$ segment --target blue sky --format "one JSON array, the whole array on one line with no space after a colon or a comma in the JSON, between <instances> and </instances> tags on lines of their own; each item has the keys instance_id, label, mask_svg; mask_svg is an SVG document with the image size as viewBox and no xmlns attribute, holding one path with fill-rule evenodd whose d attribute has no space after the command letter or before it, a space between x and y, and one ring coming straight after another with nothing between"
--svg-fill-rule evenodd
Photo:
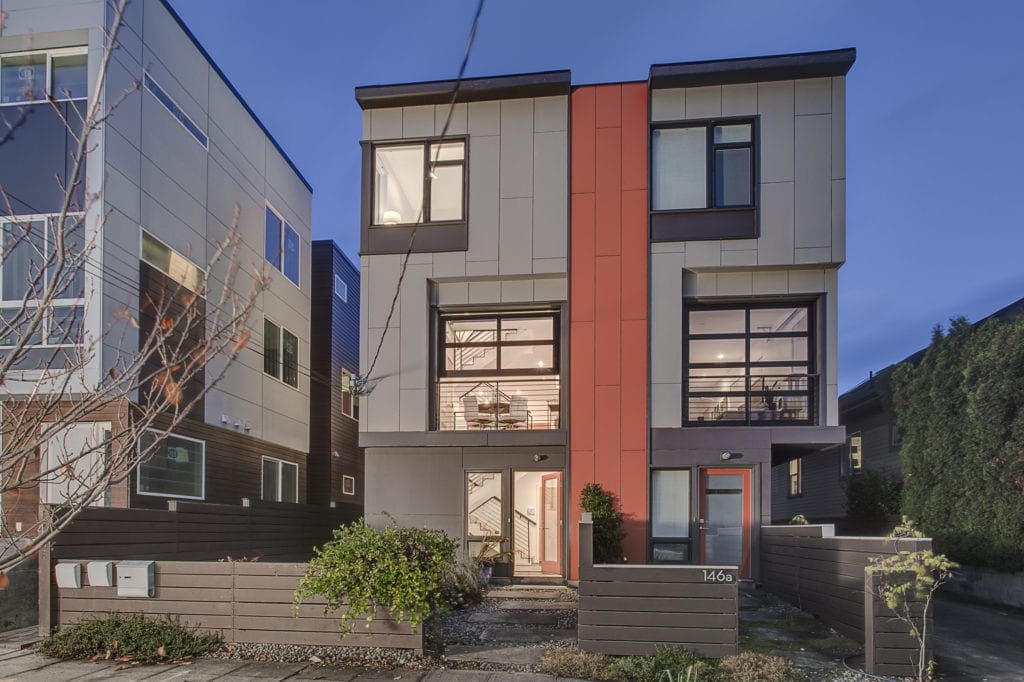
<instances>
[{"instance_id":1,"label":"blue sky","mask_svg":"<svg viewBox=\"0 0 1024 682\"><path fill-rule=\"evenodd\" d=\"M1024 219L1018 199L1024 192L1024 134L1020 133L1024 112L1024 2L757 0L630 2L603 0L487 0L468 74L484 75L570 68L576 83L644 79L651 63L857 47L859 57L849 76L847 98L847 260L840 277L840 382L842 391L926 344L932 326L958 314L974 321L1024 295ZM310 0L169 0L314 187L314 237L335 239L353 258L358 252L359 141L362 117L351 92L356 85L450 78L456 74L475 2L471 0L390 1Z\"/></svg>"}]
</instances>

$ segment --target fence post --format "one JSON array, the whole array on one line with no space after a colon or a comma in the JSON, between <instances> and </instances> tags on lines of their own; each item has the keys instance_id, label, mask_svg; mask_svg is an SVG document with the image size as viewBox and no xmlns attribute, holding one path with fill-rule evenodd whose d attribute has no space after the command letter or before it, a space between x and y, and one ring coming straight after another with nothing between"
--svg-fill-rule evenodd
<instances>
[{"instance_id":1,"label":"fence post","mask_svg":"<svg viewBox=\"0 0 1024 682\"><path fill-rule=\"evenodd\" d=\"M581 520L579 524L579 575L581 581L591 576L591 570L593 566L593 530L592 517L589 512L584 512L581 516Z\"/></svg>"},{"instance_id":2,"label":"fence post","mask_svg":"<svg viewBox=\"0 0 1024 682\"><path fill-rule=\"evenodd\" d=\"M38 587L38 632L40 636L45 637L50 635L53 629L54 621L53 569L51 543L48 543L40 549L37 555Z\"/></svg>"},{"instance_id":3,"label":"fence post","mask_svg":"<svg viewBox=\"0 0 1024 682\"><path fill-rule=\"evenodd\" d=\"M874 592L874 574L866 568L864 580L864 639L865 661L865 671L869 674L875 674L876 665L875 658L875 609L877 602Z\"/></svg>"}]
</instances>

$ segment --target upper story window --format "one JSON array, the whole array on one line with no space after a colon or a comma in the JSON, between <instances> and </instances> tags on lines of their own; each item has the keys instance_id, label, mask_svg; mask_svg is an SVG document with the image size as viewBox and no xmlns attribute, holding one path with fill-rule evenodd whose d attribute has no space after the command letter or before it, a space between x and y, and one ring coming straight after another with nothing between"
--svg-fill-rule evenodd
<instances>
[{"instance_id":1,"label":"upper story window","mask_svg":"<svg viewBox=\"0 0 1024 682\"><path fill-rule=\"evenodd\" d=\"M863 466L863 460L862 445L863 439L861 433L857 433L850 436L848 441L850 468L852 472L858 472L862 470Z\"/></svg>"},{"instance_id":2,"label":"upper story window","mask_svg":"<svg viewBox=\"0 0 1024 682\"><path fill-rule=\"evenodd\" d=\"M199 127L184 111L152 78L147 72L143 78L145 87L167 110L203 147L208 149L208 137Z\"/></svg>"},{"instance_id":3,"label":"upper story window","mask_svg":"<svg viewBox=\"0 0 1024 682\"><path fill-rule=\"evenodd\" d=\"M359 409L358 396L352 394L353 382L353 378L350 372L341 369L342 409L343 414L354 419L358 420L359 416Z\"/></svg>"},{"instance_id":4,"label":"upper story window","mask_svg":"<svg viewBox=\"0 0 1024 682\"><path fill-rule=\"evenodd\" d=\"M535 311L500 314L441 314L440 322L437 393L438 427L443 430L484 429L559 429L560 398L558 314L550 311Z\"/></svg>"},{"instance_id":5,"label":"upper story window","mask_svg":"<svg viewBox=\"0 0 1024 682\"><path fill-rule=\"evenodd\" d=\"M812 423L815 415L815 395L816 377L814 373L813 310L810 304L788 305L779 303L726 306L691 306L687 312L687 379L684 421L691 425L760 425Z\"/></svg>"},{"instance_id":6,"label":"upper story window","mask_svg":"<svg viewBox=\"0 0 1024 682\"><path fill-rule=\"evenodd\" d=\"M273 209L268 205L266 209L265 236L265 259L297 286L300 286L300 239L296 231Z\"/></svg>"},{"instance_id":7,"label":"upper story window","mask_svg":"<svg viewBox=\"0 0 1024 682\"><path fill-rule=\"evenodd\" d=\"M269 375L293 387L298 388L298 337L265 317L264 324L264 372Z\"/></svg>"},{"instance_id":8,"label":"upper story window","mask_svg":"<svg viewBox=\"0 0 1024 682\"><path fill-rule=\"evenodd\" d=\"M54 51L11 54L0 56L0 104L23 104L46 101L50 97L57 100L84 99L88 94L88 84L87 53L81 48Z\"/></svg>"},{"instance_id":9,"label":"upper story window","mask_svg":"<svg viewBox=\"0 0 1024 682\"><path fill-rule=\"evenodd\" d=\"M0 261L0 347L14 346L27 334L39 300L47 294L51 286L57 288L51 306L44 314L42 322L27 341L29 346L63 346L81 344L84 312L86 254L82 214L72 214L67 217L63 228L59 227L59 216L28 216L0 222L2 238ZM58 269L56 260L62 249L66 265Z\"/></svg>"},{"instance_id":10,"label":"upper story window","mask_svg":"<svg viewBox=\"0 0 1024 682\"><path fill-rule=\"evenodd\" d=\"M161 437L158 431L150 430L143 434L139 441L139 452L145 455L137 467L137 492L142 495L196 499L203 499L205 495L205 441L171 434Z\"/></svg>"},{"instance_id":11,"label":"upper story window","mask_svg":"<svg viewBox=\"0 0 1024 682\"><path fill-rule=\"evenodd\" d=\"M651 142L651 167L652 179L651 206L653 211L752 207L754 203L754 127L751 121L715 121L696 124L690 123L664 124L653 127Z\"/></svg>"},{"instance_id":12,"label":"upper story window","mask_svg":"<svg viewBox=\"0 0 1024 682\"><path fill-rule=\"evenodd\" d=\"M187 258L172 249L152 235L143 229L141 240L141 259L162 272L174 281L193 292L202 295L205 281L205 272Z\"/></svg>"},{"instance_id":13,"label":"upper story window","mask_svg":"<svg viewBox=\"0 0 1024 682\"><path fill-rule=\"evenodd\" d=\"M372 226L390 226L463 221L465 213L465 140L452 141L428 141L373 145L373 169Z\"/></svg>"},{"instance_id":14,"label":"upper story window","mask_svg":"<svg viewBox=\"0 0 1024 682\"><path fill-rule=\"evenodd\" d=\"M347 283L338 275L334 275L334 294L343 302L347 302L348 296L348 288Z\"/></svg>"},{"instance_id":15,"label":"upper story window","mask_svg":"<svg viewBox=\"0 0 1024 682\"><path fill-rule=\"evenodd\" d=\"M789 497L799 497L802 493L802 458L794 458L788 462L788 488L787 493Z\"/></svg>"}]
</instances>

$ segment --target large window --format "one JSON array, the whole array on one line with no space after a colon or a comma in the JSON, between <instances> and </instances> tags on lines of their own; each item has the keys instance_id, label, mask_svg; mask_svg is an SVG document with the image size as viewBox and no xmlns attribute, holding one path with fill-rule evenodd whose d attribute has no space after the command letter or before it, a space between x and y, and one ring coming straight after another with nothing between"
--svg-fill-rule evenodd
<instances>
[{"instance_id":1,"label":"large window","mask_svg":"<svg viewBox=\"0 0 1024 682\"><path fill-rule=\"evenodd\" d=\"M262 457L262 499L268 501L294 503L298 502L298 464L268 457Z\"/></svg>"},{"instance_id":2,"label":"large window","mask_svg":"<svg viewBox=\"0 0 1024 682\"><path fill-rule=\"evenodd\" d=\"M149 431L142 436L139 444L141 460L137 470L138 493L144 495L203 499L205 495L205 441L174 435L168 435L162 438L157 431Z\"/></svg>"},{"instance_id":3,"label":"large window","mask_svg":"<svg viewBox=\"0 0 1024 682\"><path fill-rule=\"evenodd\" d=\"M656 563L688 563L691 558L691 542L690 535L691 519L690 508L691 474L689 469L668 469L651 471L651 546L652 560Z\"/></svg>"},{"instance_id":4,"label":"large window","mask_svg":"<svg viewBox=\"0 0 1024 682\"><path fill-rule=\"evenodd\" d=\"M82 99L87 98L88 86L87 54L84 47L53 51L0 55L0 105L46 102L48 95L57 100Z\"/></svg>"},{"instance_id":5,"label":"large window","mask_svg":"<svg viewBox=\"0 0 1024 682\"><path fill-rule=\"evenodd\" d=\"M186 257L173 250L165 244L144 230L141 239L141 257L143 261L156 268L181 285L196 293L202 294L205 280L205 272Z\"/></svg>"},{"instance_id":6,"label":"large window","mask_svg":"<svg viewBox=\"0 0 1024 682\"><path fill-rule=\"evenodd\" d=\"M265 259L298 287L300 284L300 253L301 241L296 231L271 207L267 206L266 210L265 231Z\"/></svg>"},{"instance_id":7,"label":"large window","mask_svg":"<svg viewBox=\"0 0 1024 682\"><path fill-rule=\"evenodd\" d=\"M49 504L77 504L84 497L93 493L93 487L106 476L110 457L111 424L107 422L83 422L70 425L52 434L43 446L45 470L40 485L42 501ZM98 495L91 504L96 507L109 505L109 488Z\"/></svg>"},{"instance_id":8,"label":"large window","mask_svg":"<svg viewBox=\"0 0 1024 682\"><path fill-rule=\"evenodd\" d=\"M743 306L692 306L687 309L687 353L686 421L692 425L735 424L769 425L780 423L811 423L815 415L815 389L813 329L813 308L808 304L759 304Z\"/></svg>"},{"instance_id":9,"label":"large window","mask_svg":"<svg viewBox=\"0 0 1024 682\"><path fill-rule=\"evenodd\" d=\"M265 317L264 324L264 369L265 373L293 387L298 387L298 338L293 334Z\"/></svg>"},{"instance_id":10,"label":"large window","mask_svg":"<svg viewBox=\"0 0 1024 682\"><path fill-rule=\"evenodd\" d=\"M0 262L0 347L14 346L28 332L27 327L39 299L43 298L51 286L56 292L51 306L44 316L42 326L36 329L27 342L32 346L64 346L81 344L84 312L86 254L83 233L83 216L76 214L68 217L62 229L58 224L58 218L54 216L23 217L16 220L0 221L2 240ZM56 264L62 240L65 265L58 270Z\"/></svg>"},{"instance_id":11,"label":"large window","mask_svg":"<svg viewBox=\"0 0 1024 682\"><path fill-rule=\"evenodd\" d=\"M654 211L666 211L717 208L751 207L754 203L754 156L753 123L749 121L724 121L695 124L677 124L659 125L652 130L651 145L651 165L652 179L651 206Z\"/></svg>"},{"instance_id":12,"label":"large window","mask_svg":"<svg viewBox=\"0 0 1024 682\"><path fill-rule=\"evenodd\" d=\"M428 141L374 146L373 151L373 202L372 225L387 226L459 221L464 220L465 141Z\"/></svg>"},{"instance_id":13,"label":"large window","mask_svg":"<svg viewBox=\"0 0 1024 682\"><path fill-rule=\"evenodd\" d=\"M560 427L558 314L550 311L524 312L504 314L442 314L439 321L438 394L439 428L443 430L460 429L551 429Z\"/></svg>"}]
</instances>

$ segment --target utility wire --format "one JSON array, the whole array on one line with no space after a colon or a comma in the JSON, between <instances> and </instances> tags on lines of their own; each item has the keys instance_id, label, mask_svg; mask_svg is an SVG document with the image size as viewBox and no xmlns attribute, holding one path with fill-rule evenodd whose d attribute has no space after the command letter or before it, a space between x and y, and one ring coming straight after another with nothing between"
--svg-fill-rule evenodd
<instances>
[{"instance_id":1,"label":"utility wire","mask_svg":"<svg viewBox=\"0 0 1024 682\"><path fill-rule=\"evenodd\" d=\"M419 214L411 232L394 293L381 335L371 362L365 374L356 378L353 383L353 392L357 394L368 394L368 384L379 357L397 305L409 261L414 247L414 243L418 228L423 223L423 205L421 204ZM475 40L485 0L478 0L462 60L448 106L448 110L440 137L442 141L446 138L453 115L455 106ZM441 145L438 145L430 164L429 171L433 175L441 150Z\"/></svg>"}]
</instances>

